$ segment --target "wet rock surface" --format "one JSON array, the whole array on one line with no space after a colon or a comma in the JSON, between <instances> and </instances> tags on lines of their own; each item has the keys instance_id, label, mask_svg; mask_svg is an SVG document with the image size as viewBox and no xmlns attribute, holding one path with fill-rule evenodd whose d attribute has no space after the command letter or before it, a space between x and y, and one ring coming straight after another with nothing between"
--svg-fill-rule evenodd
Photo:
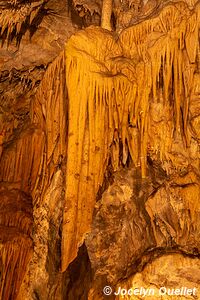
<instances>
[{"instance_id":1,"label":"wet rock surface","mask_svg":"<svg viewBox=\"0 0 200 300\"><path fill-rule=\"evenodd\" d=\"M89 30L91 34L91 50L103 49L103 57L110 48L106 46L105 40L109 35L115 44L120 31L130 25L139 24L145 20L153 20L170 3L161 1L114 1L112 17L112 27L118 31L111 34L95 27L100 25L102 1L75 0L70 2L53 0L45 1L0 1L0 35L2 46L0 50L0 244L0 299L5 300L79 300L118 299L113 294L109 297L102 293L104 286L110 285L115 292L119 287L127 289L138 287L158 289L162 286L173 289L183 287L199 289L200 227L200 207L199 203L200 189L199 153L200 129L200 60L199 47L194 60L193 49L188 54L192 62L186 61L186 44L182 45L184 66L184 81L187 86L181 96L187 92L187 105L180 100L180 118L181 130L174 130L174 125L178 112L174 101L174 86L172 82L165 83L170 85L169 104L163 92L163 66L159 74L160 78L156 83L157 95L152 94L148 112L147 145L147 177L142 179L140 168L137 164L141 149L135 155L135 162L131 161L126 144L131 142L136 150L140 142L138 125L128 116L128 134L133 136L135 140L124 141L126 147L122 150L122 140L116 129L113 143L107 149L112 158L108 163L103 182L98 190L92 219L91 230L85 234L83 241L79 246L77 256L69 265L66 271L61 272L63 213L67 208L65 204L66 188L66 163L71 157L67 150L68 117L69 107L64 59L64 46L67 40L80 29L93 25ZM142 45L139 40L132 46L124 43L124 53L114 61L98 62L96 70L111 70L115 77L120 72L139 83L141 78L135 78L129 68L129 60L123 60L130 50L133 70L139 62L136 49L136 44ZM194 27L199 18L196 1L186 1L182 4L170 2L171 7L180 7L180 11L191 15L195 6L196 11L193 17ZM148 48L156 42L157 36L161 40L169 24L165 26L158 25L155 33L148 35ZM200 299L200 293L191 297L183 295L176 299ZM145 299L170 299L167 294L162 298L157 294ZM143 295L133 296L124 299L144 299ZM79 218L79 227L83 228L85 224L81 223L83 218ZM86 210L82 208L80 215L86 216ZM194 45L193 40L196 30L189 41ZM143 112L140 108L139 118L143 118ZM102 39L93 34L98 31ZM84 43L77 52L84 50ZM76 238L76 232L71 232L72 237ZM179 24L181 20L177 17L175 21ZM118 116L114 113L115 123ZM176 114L172 115L172 110L176 110ZM89 85L82 88L86 91ZM88 159L87 152L84 159Z\"/></svg>"},{"instance_id":2,"label":"wet rock surface","mask_svg":"<svg viewBox=\"0 0 200 300\"><path fill-rule=\"evenodd\" d=\"M136 176L136 171L129 169L115 174L114 179L114 183L103 193L102 198L96 205L95 210L91 233L87 236L86 243L92 267L94 270L94 285L98 282L100 292L106 284L114 285L122 279L142 271L144 267L157 258L168 253L179 253L190 256L192 263L192 256L198 260L200 246L199 233L199 216L200 212L196 197L199 193L199 178L192 172L188 172L185 176L174 178L167 177L161 182L159 187L154 188L152 178L140 181L140 187L138 187L139 180Z\"/></svg>"}]
</instances>

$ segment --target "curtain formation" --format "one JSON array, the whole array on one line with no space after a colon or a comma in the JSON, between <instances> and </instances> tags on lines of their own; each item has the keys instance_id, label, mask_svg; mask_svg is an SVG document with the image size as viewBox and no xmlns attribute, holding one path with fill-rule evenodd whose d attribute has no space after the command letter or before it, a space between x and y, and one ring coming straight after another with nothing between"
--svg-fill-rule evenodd
<instances>
[{"instance_id":1,"label":"curtain formation","mask_svg":"<svg viewBox=\"0 0 200 300\"><path fill-rule=\"evenodd\" d=\"M191 11L184 2L180 2L167 5L154 17L122 31L118 37L106 30L98 27L90 27L77 33L66 44L65 51L49 66L32 102L31 111L31 124L19 137L15 142L15 149L11 144L7 151L2 153L1 167L2 181L15 184L13 188L24 191L28 197L32 197L33 206L42 204L45 194L54 174L61 168L66 180L65 193L65 206L63 212L62 245L61 250L61 270L65 271L69 264L76 257L78 249L90 228L96 195L103 182L107 166L111 163L114 171L131 160L137 168L141 168L141 177L145 178L148 174L147 165L147 156L150 150L155 152L161 163L170 159L169 152L174 138L181 137L186 149L190 144L191 137L188 127L189 108L195 73L199 72L199 36L200 12L198 3ZM15 258L20 260L19 274L29 260L33 246L29 237L32 226L31 221L26 226L19 220L16 213L16 222L27 228L27 235L25 241L28 247L23 242L20 246L14 236L1 247L4 281L8 272L12 272L14 292L17 288L18 277L13 275L15 270L10 268L10 263L14 266L13 261L14 247L20 247ZM162 107L168 116L169 123L163 125L160 138L150 139L152 122L151 107ZM9 288L1 283L1 292L5 299L9 299L9 293L4 290ZM7 225L9 228L9 221L5 221Z\"/></svg>"},{"instance_id":2,"label":"curtain formation","mask_svg":"<svg viewBox=\"0 0 200 300\"><path fill-rule=\"evenodd\" d=\"M69 104L68 115L68 134L66 182L66 203L64 213L62 251L62 270L66 269L68 265L76 256L78 248L82 243L91 223L96 194L103 181L105 171L110 157L114 171L121 165L126 165L129 154L136 167L140 166L143 179L147 176L147 157L149 141L150 121L150 107L152 103L157 104L162 103L163 107L167 107L173 121L168 124L168 135L163 139L158 152L158 158L162 161L167 160L172 141L177 136L181 136L186 148L190 142L190 137L188 129L188 112L193 80L199 48L199 5L192 12L184 2L166 6L159 15L122 31L118 39L113 38L112 34L100 28L90 27L72 37L66 45L65 53L66 57L66 78Z\"/></svg>"}]
</instances>

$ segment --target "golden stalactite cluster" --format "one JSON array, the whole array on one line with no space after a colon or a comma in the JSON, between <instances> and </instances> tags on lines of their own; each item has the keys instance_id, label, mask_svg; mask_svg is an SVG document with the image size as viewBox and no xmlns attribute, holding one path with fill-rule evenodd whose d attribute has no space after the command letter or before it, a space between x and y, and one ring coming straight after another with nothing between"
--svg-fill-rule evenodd
<instances>
[{"instance_id":1,"label":"golden stalactite cluster","mask_svg":"<svg viewBox=\"0 0 200 300\"><path fill-rule=\"evenodd\" d=\"M29 193L35 186L37 178L39 173L40 161L40 156L43 152L44 146L44 136L40 129L35 127L32 127L23 132L19 138L15 142L14 148L12 143L7 147L7 151L3 152L2 157L0 169L0 173L1 175L0 180L12 184L14 187Z\"/></svg>"},{"instance_id":2,"label":"golden stalactite cluster","mask_svg":"<svg viewBox=\"0 0 200 300\"><path fill-rule=\"evenodd\" d=\"M6 300L11 299L16 299L21 284L26 271L26 267L32 255L33 251L32 241L31 236L33 219L32 216L32 199L27 194L16 189L9 189L5 186L1 186L0 191L1 204L0 205L0 233L1 239L0 243L1 271L0 294L0 298Z\"/></svg>"},{"instance_id":3,"label":"golden stalactite cluster","mask_svg":"<svg viewBox=\"0 0 200 300\"><path fill-rule=\"evenodd\" d=\"M30 195L31 190L34 186L38 175L40 160L40 156L43 150L44 140L40 130L31 128L25 131L15 142L15 147L12 143L7 147L6 152L3 148L0 166L1 181L0 190L1 205L0 206L0 234L1 238L0 245L1 269L0 298L6 300L11 299L16 299L21 284L26 271L26 267L30 260L33 252L32 231L33 215L32 202L32 198Z\"/></svg>"},{"instance_id":4,"label":"golden stalactite cluster","mask_svg":"<svg viewBox=\"0 0 200 300\"><path fill-rule=\"evenodd\" d=\"M67 151L68 155L66 175L66 199L63 224L62 259L62 270L65 270L68 265L76 256L78 247L82 244L85 234L89 231L96 194L103 181L103 176L110 157L114 171L121 165L125 165L129 154L135 165L141 167L142 178L147 176L147 160L150 126L150 108L152 103L167 107L167 112L171 118L166 138L161 136L163 145L158 150L160 159L164 161L171 146L172 140L180 135L186 147L190 145L190 134L188 128L188 112L196 60L199 43L198 35L200 20L199 4L192 10L188 9L185 3L180 2L166 6L161 13L153 18L140 23L123 31L117 40L109 32L99 28L91 27L74 35L66 45L66 77L69 101L68 114L68 142ZM165 133L164 127L161 135Z\"/></svg>"},{"instance_id":5,"label":"golden stalactite cluster","mask_svg":"<svg viewBox=\"0 0 200 300\"><path fill-rule=\"evenodd\" d=\"M30 260L33 252L32 230L33 228L33 213L31 192L34 188L39 171L40 160L40 156L43 151L44 141L44 136L38 128L29 128L24 132L14 141L15 145L11 144L7 146L6 150L3 149L0 166L1 181L0 190L0 196L1 200L0 209L0 234L1 238L0 243L1 271L0 294L0 298L6 300L11 299L16 299L21 284L26 271L26 267Z\"/></svg>"},{"instance_id":6,"label":"golden stalactite cluster","mask_svg":"<svg viewBox=\"0 0 200 300\"><path fill-rule=\"evenodd\" d=\"M41 8L41 6L46 2L43 0L33 1L28 2L28 3L16 0L17 1L4 1L5 3L6 4L2 3L1 6L2 9L0 15L0 35L3 42L6 38L7 40L7 44L8 44L12 41L13 37L22 34L26 23L28 23L31 25L34 20L37 16Z\"/></svg>"},{"instance_id":7,"label":"golden stalactite cluster","mask_svg":"<svg viewBox=\"0 0 200 300\"><path fill-rule=\"evenodd\" d=\"M2 279L0 285L0 298L6 300L11 299L16 299L28 264L33 254L32 225L34 212L32 206L41 205L55 172L61 168L62 161L65 159L67 130L66 124L67 118L67 97L65 93L65 80L66 76L65 71L64 56L62 52L48 69L38 90L31 103L31 120L27 127L11 142L7 142L7 146L2 149L2 153L0 167L1 180L0 191L1 202L0 207L0 230L1 234L0 253L2 268Z\"/></svg>"},{"instance_id":8,"label":"golden stalactite cluster","mask_svg":"<svg viewBox=\"0 0 200 300\"><path fill-rule=\"evenodd\" d=\"M33 200L35 202L40 201L44 195L49 184L50 184L53 174L58 170L65 159L67 139L67 116L68 104L66 86L66 78L64 57L64 53L63 52L55 59L54 63L50 66L46 72L38 90L32 102L31 109L31 122L42 131L45 137L45 145L40 157L40 165L36 183L32 192Z\"/></svg>"},{"instance_id":9,"label":"golden stalactite cluster","mask_svg":"<svg viewBox=\"0 0 200 300\"><path fill-rule=\"evenodd\" d=\"M200 20L200 12L198 3L192 11L182 2L177 2L166 6L159 14L154 17L122 31L117 39L113 33L98 27L90 27L72 36L66 45L65 49L49 67L32 102L31 111L31 126L19 135L17 139L3 150L1 159L2 181L15 188L32 195L33 204L41 203L54 175L59 168L66 174L65 197L65 205L63 213L62 248L62 271L66 270L70 262L76 257L78 248L83 242L85 236L90 229L96 194L103 182L106 169L110 160L114 171L131 159L136 167L141 167L141 177L147 176L147 156L149 148L152 124L152 119L156 121L156 116L152 114L152 108L156 107L154 111L164 110L169 122L161 127L154 146L161 161L167 160L173 139L177 136L182 138L186 147L190 146L191 136L188 126L188 114L195 73L197 67L196 57L199 52L199 41L198 37ZM23 265L27 263L25 248L21 242L21 259ZM4 263L9 258L4 254Z\"/></svg>"}]
</instances>

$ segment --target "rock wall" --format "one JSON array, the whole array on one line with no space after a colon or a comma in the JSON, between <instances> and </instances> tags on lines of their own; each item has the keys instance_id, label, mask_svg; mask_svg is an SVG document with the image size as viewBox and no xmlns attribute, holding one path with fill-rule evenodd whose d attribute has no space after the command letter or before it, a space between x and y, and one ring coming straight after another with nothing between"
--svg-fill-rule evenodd
<instances>
[{"instance_id":1,"label":"rock wall","mask_svg":"<svg viewBox=\"0 0 200 300\"><path fill-rule=\"evenodd\" d=\"M0 97L1 117L0 154L0 298L4 300L59 299L200 299L199 288L199 218L200 212L199 191L200 87L200 52L199 37L200 15L199 2L139 2L125 1L121 3L113 1L110 32L99 27L102 1L76 1L68 3L50 0L25 3L18 1L2 1L2 13L0 19L2 45L1 54ZM182 288L193 289L192 294L169 295L168 291ZM9 21L6 16L15 12L19 15ZM166 294L158 293L161 287L166 288ZM138 294L132 291L142 288ZM117 290L123 291L117 296Z\"/></svg>"}]
</instances>

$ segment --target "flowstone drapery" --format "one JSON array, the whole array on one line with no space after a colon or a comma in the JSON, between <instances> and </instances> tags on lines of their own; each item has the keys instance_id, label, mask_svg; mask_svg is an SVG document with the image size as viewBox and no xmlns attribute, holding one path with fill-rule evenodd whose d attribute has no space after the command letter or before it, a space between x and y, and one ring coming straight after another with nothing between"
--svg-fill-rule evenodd
<instances>
[{"instance_id":1,"label":"flowstone drapery","mask_svg":"<svg viewBox=\"0 0 200 300\"><path fill-rule=\"evenodd\" d=\"M110 157L114 171L121 165L126 165L129 154L136 167L141 166L141 175L144 179L147 174L147 156L150 151L154 152L162 162L172 160L168 155L170 151L173 139L181 137L186 150L190 143L191 135L188 128L188 112L193 82L194 72L198 71L195 63L199 54L199 41L198 37L200 16L198 4L191 12L183 2L175 5L169 5L164 8L157 17L140 23L123 31L117 40L110 33L99 28L91 27L78 33L70 39L66 46L66 75L69 105L68 118L68 154L66 180L66 198L63 225L62 256L62 270L65 270L69 263L75 258L78 247L82 244L85 234L89 231L96 194L103 181L105 171ZM161 128L162 144L153 145L149 139L150 123L150 110L151 104L157 104L162 106L169 118L168 126ZM163 143L162 135L166 136ZM176 159L173 162L176 167Z\"/></svg>"},{"instance_id":2,"label":"flowstone drapery","mask_svg":"<svg viewBox=\"0 0 200 300\"><path fill-rule=\"evenodd\" d=\"M6 300L12 295L16 296L25 270L31 258L46 270L46 262L48 254L48 233L52 216L56 213L58 228L62 220L57 209L63 210L61 257L61 271L65 271L71 262L76 258L78 250L90 229L97 194L102 187L107 166L115 171L124 166L131 166L137 170L137 178L144 179L150 175L148 161L155 161L166 175L174 174L174 170L183 175L187 168L199 173L199 152L200 126L199 117L194 104L199 99L200 87L200 53L199 40L200 8L198 3L190 10L185 2L170 3L163 7L154 15L122 31L119 35L99 27L90 27L74 34L66 44L65 49L48 68L38 89L31 102L30 123L20 131L15 141L2 148L1 177L3 184L3 198L9 207L8 195L13 188L17 197L26 203L25 217L18 212L11 217L1 218L7 227L19 227L20 232L24 230L24 235L17 241L14 235L4 242L0 250L3 258L3 281L10 272L11 284L1 285L1 294ZM37 242L32 256L32 213L35 226L34 241L38 241L42 235L44 240ZM194 199L187 195L192 204L188 206L192 212ZM43 212L45 216L44 228L41 228ZM20 256L20 265L15 264L15 259ZM149 210L153 219L157 212ZM35 274L33 281L40 281ZM15 274L22 274L19 280ZM9 272L11 264L15 267Z\"/></svg>"}]
</instances>

